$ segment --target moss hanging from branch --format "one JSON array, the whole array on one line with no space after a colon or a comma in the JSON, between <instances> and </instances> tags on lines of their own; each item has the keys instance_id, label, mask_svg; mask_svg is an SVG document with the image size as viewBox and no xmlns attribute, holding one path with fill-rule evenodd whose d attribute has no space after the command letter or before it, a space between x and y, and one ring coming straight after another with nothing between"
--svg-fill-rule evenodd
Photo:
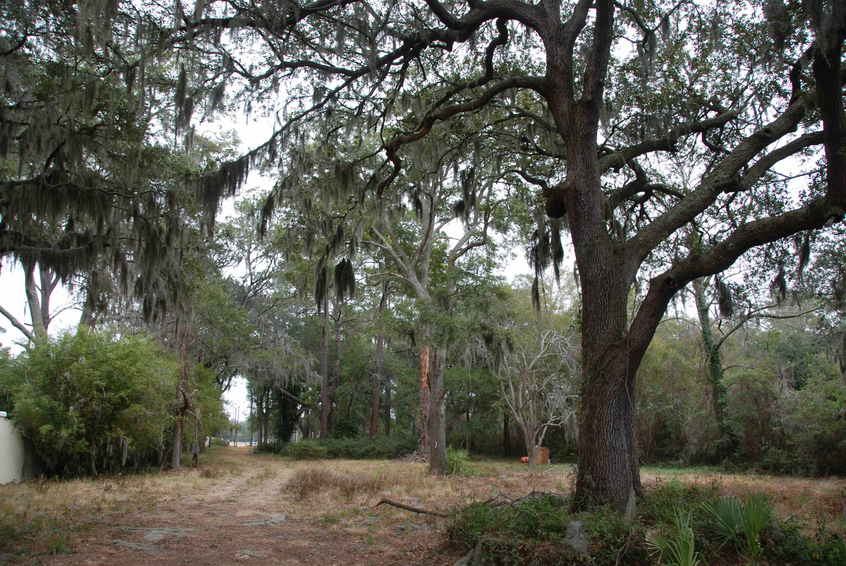
<instances>
[{"instance_id":1,"label":"moss hanging from branch","mask_svg":"<svg viewBox=\"0 0 846 566\"><path fill-rule=\"evenodd\" d=\"M719 310L722 317L728 318L734 315L734 300L729 286L720 278L716 278L715 282L717 291Z\"/></svg>"},{"instance_id":2,"label":"moss hanging from branch","mask_svg":"<svg viewBox=\"0 0 846 566\"><path fill-rule=\"evenodd\" d=\"M334 279L337 302L342 303L346 297L353 297L355 293L355 280L354 269L352 263L349 259L344 258L335 266L334 273Z\"/></svg>"}]
</instances>

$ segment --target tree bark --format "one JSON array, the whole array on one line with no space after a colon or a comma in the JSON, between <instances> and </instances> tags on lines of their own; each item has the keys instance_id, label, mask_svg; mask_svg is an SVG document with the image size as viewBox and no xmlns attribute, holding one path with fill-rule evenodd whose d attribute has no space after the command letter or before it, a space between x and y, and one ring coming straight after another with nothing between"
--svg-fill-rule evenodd
<instances>
[{"instance_id":1,"label":"tree bark","mask_svg":"<svg viewBox=\"0 0 846 566\"><path fill-rule=\"evenodd\" d=\"M25 292L32 323L33 335L39 340L43 340L47 338L47 324L43 316L43 312L39 290L35 274L36 262L27 260L22 262L23 264L25 281Z\"/></svg>"},{"instance_id":2,"label":"tree bark","mask_svg":"<svg viewBox=\"0 0 846 566\"><path fill-rule=\"evenodd\" d=\"M174 424L174 434L173 449L171 463L172 468L177 469L181 467L182 440L184 417L177 413Z\"/></svg>"},{"instance_id":3,"label":"tree bark","mask_svg":"<svg viewBox=\"0 0 846 566\"><path fill-rule=\"evenodd\" d=\"M420 454L428 457L430 452L429 426L431 397L430 387L431 371L431 337L432 333L431 328L427 323L420 327L419 340L419 406L417 418L418 442L418 450Z\"/></svg>"},{"instance_id":4,"label":"tree bark","mask_svg":"<svg viewBox=\"0 0 846 566\"><path fill-rule=\"evenodd\" d=\"M634 435L635 385L636 366L630 367L627 302L639 261L631 252L613 242L607 232L595 139L597 114L595 110L580 107L582 111L572 114L564 112L562 117L574 122L573 131L569 133L567 190L564 194L566 209L579 212L568 215L582 291L582 348L583 370L578 449L578 472L573 507L579 509L608 503L627 515L633 511L635 496L640 490L639 468Z\"/></svg>"},{"instance_id":5,"label":"tree bark","mask_svg":"<svg viewBox=\"0 0 846 566\"><path fill-rule=\"evenodd\" d=\"M35 336L29 328L28 328L13 315L11 313L1 306L0 307L0 313L31 342L35 342Z\"/></svg>"},{"instance_id":6,"label":"tree bark","mask_svg":"<svg viewBox=\"0 0 846 566\"><path fill-rule=\"evenodd\" d=\"M429 472L436 475L446 475L448 468L446 451L445 400L444 374L447 351L446 346L439 346L435 348L429 376L429 389L430 397L428 423L429 459Z\"/></svg>"},{"instance_id":7,"label":"tree bark","mask_svg":"<svg viewBox=\"0 0 846 566\"><path fill-rule=\"evenodd\" d=\"M604 375L596 372L586 373L582 397L578 451L578 473L574 507L578 509L609 503L620 511L627 512L632 508L635 495L640 491L639 469L633 428L634 410L634 380L617 377L626 375L626 369L620 364L606 364ZM625 356L615 356L622 360Z\"/></svg>"},{"instance_id":8,"label":"tree bark","mask_svg":"<svg viewBox=\"0 0 846 566\"><path fill-rule=\"evenodd\" d=\"M51 312L50 305L52 295L59 281L59 277L50 269L43 264L39 263L41 310L41 318L43 322L45 333L48 329L51 321Z\"/></svg>"}]
</instances>

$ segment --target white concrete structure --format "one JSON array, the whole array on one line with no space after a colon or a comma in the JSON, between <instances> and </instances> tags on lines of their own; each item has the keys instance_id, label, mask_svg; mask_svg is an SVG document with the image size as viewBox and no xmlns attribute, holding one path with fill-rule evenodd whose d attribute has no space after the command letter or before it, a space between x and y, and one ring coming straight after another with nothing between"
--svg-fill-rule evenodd
<instances>
[{"instance_id":1,"label":"white concrete structure","mask_svg":"<svg viewBox=\"0 0 846 566\"><path fill-rule=\"evenodd\" d=\"M23 439L10 419L5 416L0 416L0 484L21 481L28 478L30 473Z\"/></svg>"}]
</instances>

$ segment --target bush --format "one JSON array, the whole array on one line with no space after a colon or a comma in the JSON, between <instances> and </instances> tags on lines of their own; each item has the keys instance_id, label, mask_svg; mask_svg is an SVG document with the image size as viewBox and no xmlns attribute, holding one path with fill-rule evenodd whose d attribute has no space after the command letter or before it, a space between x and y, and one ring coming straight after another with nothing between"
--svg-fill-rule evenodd
<instances>
[{"instance_id":1,"label":"bush","mask_svg":"<svg viewBox=\"0 0 846 566\"><path fill-rule=\"evenodd\" d=\"M367 437L355 438L342 438L323 440L316 440L310 439L284 445L279 452L296 459L321 459L328 458L351 459L388 459L397 458L414 451L416 444L413 440L400 436L380 436L372 439Z\"/></svg>"},{"instance_id":2,"label":"bush","mask_svg":"<svg viewBox=\"0 0 846 566\"><path fill-rule=\"evenodd\" d=\"M724 544L730 544L750 558L754 560L758 559L762 554L761 535L766 527L771 523L773 514L771 503L764 495L754 495L743 501L734 496L718 498L703 505L703 507L709 520L708 527Z\"/></svg>"},{"instance_id":3,"label":"bush","mask_svg":"<svg viewBox=\"0 0 846 566\"><path fill-rule=\"evenodd\" d=\"M460 512L449 526L447 532L450 543L467 550L478 547L479 563L508 565L527 564L593 564L598 565L627 564L632 566L649 563L643 529L637 525L628 525L616 514L606 509L590 513L568 514L567 499L551 494L532 494L521 500L510 504L480 503L471 505ZM575 521L580 521L589 540L589 554L580 554L564 543L569 526Z\"/></svg>"},{"instance_id":4,"label":"bush","mask_svg":"<svg viewBox=\"0 0 846 566\"><path fill-rule=\"evenodd\" d=\"M529 564L611 565L624 564L633 566L659 563L673 565L761 563L762 558L769 566L832 566L846 564L846 543L844 539L821 526L814 537L803 536L803 526L792 521L780 522L774 518L769 500L759 495L746 498L718 497L713 487L685 486L677 482L669 482L647 492L639 514L634 521L627 523L621 515L608 508L575 514L568 513L567 500L551 494L532 494L515 502L497 501L473 504L458 512L446 531L450 543L465 550L475 549L475 563L508 565ZM580 521L589 541L588 554L577 554L566 542L568 528L575 521Z\"/></svg>"},{"instance_id":5,"label":"bush","mask_svg":"<svg viewBox=\"0 0 846 566\"><path fill-rule=\"evenodd\" d=\"M674 479L669 481L660 483L647 491L640 507L641 520L650 525L662 524L667 525L673 524L676 519L677 509L692 509L716 498L718 494L717 486L710 486L688 485Z\"/></svg>"},{"instance_id":6,"label":"bush","mask_svg":"<svg viewBox=\"0 0 846 566\"><path fill-rule=\"evenodd\" d=\"M451 542L465 548L472 548L486 535L513 537L542 538L546 539L565 535L567 524L571 519L567 512L565 498L547 494L536 494L513 504L503 504L479 503L471 505L462 510L448 529L448 535Z\"/></svg>"},{"instance_id":7,"label":"bush","mask_svg":"<svg viewBox=\"0 0 846 566\"><path fill-rule=\"evenodd\" d=\"M75 476L117 470L130 466L143 467L159 464L162 449L161 438L171 423L170 407L176 387L177 365L151 340L143 336L116 337L107 333L82 330L75 334L67 334L57 340L37 345L0 369L5 387L12 392L14 421L24 436L31 441L46 475Z\"/></svg>"},{"instance_id":8,"label":"bush","mask_svg":"<svg viewBox=\"0 0 846 566\"><path fill-rule=\"evenodd\" d=\"M447 474L454 475L471 476L475 474L475 471L470 462L469 456L467 450L459 449L447 448Z\"/></svg>"},{"instance_id":9,"label":"bush","mask_svg":"<svg viewBox=\"0 0 846 566\"><path fill-rule=\"evenodd\" d=\"M814 462L798 450L792 450L790 451L774 447L770 447L765 451L760 463L754 466L762 471L774 474L788 475L807 476L814 475Z\"/></svg>"},{"instance_id":10,"label":"bush","mask_svg":"<svg viewBox=\"0 0 846 566\"><path fill-rule=\"evenodd\" d=\"M328 454L328 450L326 446L315 440L304 440L300 442L288 444L285 449L285 454L295 459L325 459Z\"/></svg>"},{"instance_id":11,"label":"bush","mask_svg":"<svg viewBox=\"0 0 846 566\"><path fill-rule=\"evenodd\" d=\"M691 525L691 512L676 508L672 527L649 538L648 543L654 550L658 560L662 563L666 562L675 566L696 566L701 563L701 556L696 550L695 534Z\"/></svg>"}]
</instances>

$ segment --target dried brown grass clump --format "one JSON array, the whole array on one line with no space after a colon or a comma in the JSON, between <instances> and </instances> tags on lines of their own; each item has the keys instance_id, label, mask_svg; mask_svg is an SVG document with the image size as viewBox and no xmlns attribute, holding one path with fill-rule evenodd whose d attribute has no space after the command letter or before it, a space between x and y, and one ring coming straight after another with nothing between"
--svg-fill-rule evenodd
<instances>
[{"instance_id":1,"label":"dried brown grass clump","mask_svg":"<svg viewBox=\"0 0 846 566\"><path fill-rule=\"evenodd\" d=\"M285 487L300 499L304 499L315 494L333 491L348 499L358 495L372 495L386 488L391 483L386 475L365 475L341 474L322 468L303 468L296 471Z\"/></svg>"},{"instance_id":2,"label":"dried brown grass clump","mask_svg":"<svg viewBox=\"0 0 846 566\"><path fill-rule=\"evenodd\" d=\"M212 479L220 477L222 474L220 469L208 467L205 467L200 469L200 477L208 479Z\"/></svg>"}]
</instances>

